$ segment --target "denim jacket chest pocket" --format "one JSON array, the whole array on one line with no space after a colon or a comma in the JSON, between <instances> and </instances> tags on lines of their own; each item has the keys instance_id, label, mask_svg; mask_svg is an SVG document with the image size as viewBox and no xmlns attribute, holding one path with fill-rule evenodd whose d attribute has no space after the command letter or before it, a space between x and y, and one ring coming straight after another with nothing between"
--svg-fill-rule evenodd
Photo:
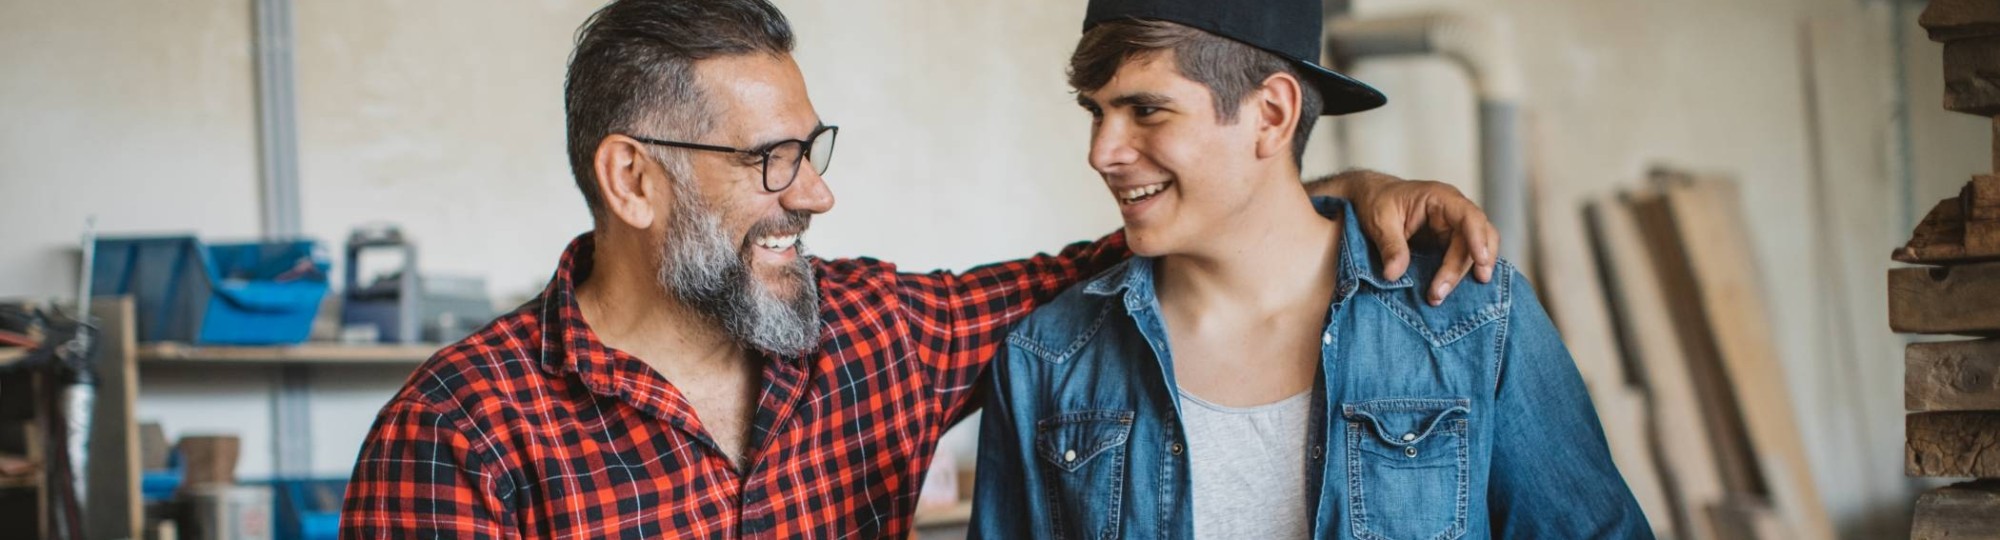
<instances>
[{"instance_id":1,"label":"denim jacket chest pocket","mask_svg":"<svg viewBox=\"0 0 2000 540\"><path fill-rule=\"evenodd\" d=\"M1094 539L1120 537L1119 527L1126 478L1127 446L1135 416L1133 411L1092 410L1058 414L1036 421L1034 447L1038 465L1051 481L1046 484L1053 529L1057 538Z\"/></svg>"},{"instance_id":2,"label":"denim jacket chest pocket","mask_svg":"<svg viewBox=\"0 0 2000 540\"><path fill-rule=\"evenodd\" d=\"M1470 402L1465 399L1415 399L1381 399L1342 404L1342 413L1346 428L1349 509L1354 536L1363 540L1448 540L1465 535L1470 489L1469 437L1471 419Z\"/></svg>"}]
</instances>

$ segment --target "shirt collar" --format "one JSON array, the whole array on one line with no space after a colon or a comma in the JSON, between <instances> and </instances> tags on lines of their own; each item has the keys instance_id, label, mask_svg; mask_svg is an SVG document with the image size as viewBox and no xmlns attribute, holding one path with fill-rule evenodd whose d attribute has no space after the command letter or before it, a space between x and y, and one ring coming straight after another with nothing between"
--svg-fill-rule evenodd
<instances>
[{"instance_id":1,"label":"shirt collar","mask_svg":"<svg viewBox=\"0 0 2000 540\"><path fill-rule=\"evenodd\" d=\"M1328 219L1342 219L1340 258L1337 277L1339 285L1336 302L1352 295L1361 283L1382 290L1410 288L1415 285L1414 272L1407 272L1397 280L1387 280L1378 273L1379 257L1368 242L1349 201L1330 197L1313 197L1312 202L1319 213ZM1128 309L1136 309L1148 303L1153 292L1154 262L1151 257L1133 257L1087 282L1084 287L1084 294L1099 296L1110 296L1124 294Z\"/></svg>"}]
</instances>

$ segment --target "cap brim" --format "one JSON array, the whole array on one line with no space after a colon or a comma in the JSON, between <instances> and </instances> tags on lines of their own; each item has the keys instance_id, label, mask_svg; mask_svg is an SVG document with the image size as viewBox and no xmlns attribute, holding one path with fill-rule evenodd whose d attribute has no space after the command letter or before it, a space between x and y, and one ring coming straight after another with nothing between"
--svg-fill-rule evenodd
<instances>
[{"instance_id":1,"label":"cap brim","mask_svg":"<svg viewBox=\"0 0 2000 540\"><path fill-rule=\"evenodd\" d=\"M1386 96L1373 87L1340 73L1314 63L1294 60L1295 64L1308 82L1320 90L1323 100L1323 115L1340 115L1360 112L1380 107L1387 103Z\"/></svg>"}]
</instances>

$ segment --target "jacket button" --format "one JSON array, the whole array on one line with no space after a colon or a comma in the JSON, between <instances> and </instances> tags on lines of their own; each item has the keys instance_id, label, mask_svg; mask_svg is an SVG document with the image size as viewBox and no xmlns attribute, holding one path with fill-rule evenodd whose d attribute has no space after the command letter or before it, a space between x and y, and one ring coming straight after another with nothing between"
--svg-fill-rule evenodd
<instances>
[{"instance_id":1,"label":"jacket button","mask_svg":"<svg viewBox=\"0 0 2000 540\"><path fill-rule=\"evenodd\" d=\"M1405 452L1406 457L1413 458L1418 455L1418 450L1414 447L1406 447Z\"/></svg>"},{"instance_id":2,"label":"jacket button","mask_svg":"<svg viewBox=\"0 0 2000 540\"><path fill-rule=\"evenodd\" d=\"M1323 333L1322 339L1323 345L1330 345L1332 341L1331 333Z\"/></svg>"},{"instance_id":3,"label":"jacket button","mask_svg":"<svg viewBox=\"0 0 2000 540\"><path fill-rule=\"evenodd\" d=\"M1074 462L1076 459L1076 452L1073 450L1066 450L1064 454L1064 458L1065 462Z\"/></svg>"},{"instance_id":4,"label":"jacket button","mask_svg":"<svg viewBox=\"0 0 2000 540\"><path fill-rule=\"evenodd\" d=\"M1413 433L1405 433L1400 439L1405 442L1410 442L1416 440L1416 435Z\"/></svg>"},{"instance_id":5,"label":"jacket button","mask_svg":"<svg viewBox=\"0 0 2000 540\"><path fill-rule=\"evenodd\" d=\"M1182 454L1184 450L1183 445L1177 442L1170 444L1169 449L1170 453L1177 456Z\"/></svg>"}]
</instances>

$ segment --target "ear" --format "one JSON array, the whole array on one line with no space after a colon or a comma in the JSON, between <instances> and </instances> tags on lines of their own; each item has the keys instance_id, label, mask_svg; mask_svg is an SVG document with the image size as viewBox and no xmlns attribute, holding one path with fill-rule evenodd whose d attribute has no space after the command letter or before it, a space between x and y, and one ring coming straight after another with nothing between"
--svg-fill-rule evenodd
<instances>
[{"instance_id":1,"label":"ear","mask_svg":"<svg viewBox=\"0 0 2000 540\"><path fill-rule=\"evenodd\" d=\"M1260 159L1282 156L1289 158L1292 148L1292 141L1302 105L1302 93L1299 80L1289 73L1279 72L1268 77L1253 92L1251 103L1257 124L1256 156Z\"/></svg>"},{"instance_id":2,"label":"ear","mask_svg":"<svg viewBox=\"0 0 2000 540\"><path fill-rule=\"evenodd\" d=\"M660 216L657 209L665 208L663 197L668 196L663 183L648 182L649 171L665 174L646 153L643 144L626 136L613 134L601 139L593 156L593 168L597 189L604 205L604 218L609 222L620 222L637 229L649 229Z\"/></svg>"}]
</instances>

